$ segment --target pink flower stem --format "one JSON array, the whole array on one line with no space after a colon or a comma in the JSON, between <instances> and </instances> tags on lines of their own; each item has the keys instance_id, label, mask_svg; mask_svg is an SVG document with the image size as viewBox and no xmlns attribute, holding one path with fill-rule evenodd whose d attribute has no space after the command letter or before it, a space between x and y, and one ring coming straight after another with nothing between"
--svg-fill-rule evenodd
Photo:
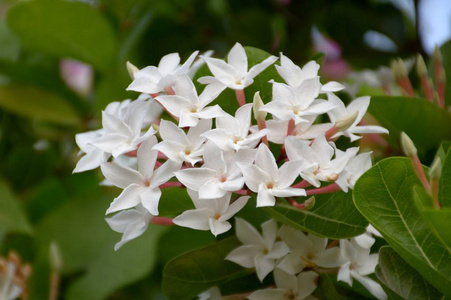
<instances>
[{"instance_id":1,"label":"pink flower stem","mask_svg":"<svg viewBox=\"0 0 451 300\"><path fill-rule=\"evenodd\" d=\"M341 189L336 183L333 183L329 185L324 187L314 189L306 190L307 196L321 194L332 193L338 191L342 190Z\"/></svg>"},{"instance_id":2,"label":"pink flower stem","mask_svg":"<svg viewBox=\"0 0 451 300\"><path fill-rule=\"evenodd\" d=\"M335 124L334 126L327 130L325 134L325 139L329 141L333 135L335 135L339 130L336 126Z\"/></svg>"},{"instance_id":3,"label":"pink flower stem","mask_svg":"<svg viewBox=\"0 0 451 300\"><path fill-rule=\"evenodd\" d=\"M287 201L288 201L290 205L294 207L302 210L306 210L305 204L303 203L299 203L293 199L287 199Z\"/></svg>"},{"instance_id":4,"label":"pink flower stem","mask_svg":"<svg viewBox=\"0 0 451 300\"><path fill-rule=\"evenodd\" d=\"M387 85L383 85L382 87L386 95L390 95L392 94L389 86Z\"/></svg>"},{"instance_id":5,"label":"pink flower stem","mask_svg":"<svg viewBox=\"0 0 451 300\"><path fill-rule=\"evenodd\" d=\"M173 89L171 88L173 87L167 86L169 87L165 87L164 90L167 95L175 95L175 93Z\"/></svg>"},{"instance_id":6,"label":"pink flower stem","mask_svg":"<svg viewBox=\"0 0 451 300\"><path fill-rule=\"evenodd\" d=\"M439 81L437 84L437 90L439 98L439 102L438 105L442 108L446 107L445 106L445 82L443 81Z\"/></svg>"},{"instance_id":7,"label":"pink flower stem","mask_svg":"<svg viewBox=\"0 0 451 300\"><path fill-rule=\"evenodd\" d=\"M431 187L431 195L433 202L433 206L438 209L442 208L438 198L439 188L439 179L433 178L431 181L430 185Z\"/></svg>"},{"instance_id":8,"label":"pink flower stem","mask_svg":"<svg viewBox=\"0 0 451 300\"><path fill-rule=\"evenodd\" d=\"M167 159L167 156L162 153L163 152L158 152L157 157L159 159Z\"/></svg>"},{"instance_id":9,"label":"pink flower stem","mask_svg":"<svg viewBox=\"0 0 451 300\"><path fill-rule=\"evenodd\" d=\"M293 119L290 119L288 123L287 134L287 136L289 136L293 135L294 132L296 127L295 122Z\"/></svg>"},{"instance_id":10,"label":"pink flower stem","mask_svg":"<svg viewBox=\"0 0 451 300\"><path fill-rule=\"evenodd\" d=\"M426 191L430 192L430 185L427 179L422 165L418 157L417 155L409 157L412 163L413 167Z\"/></svg>"},{"instance_id":11,"label":"pink flower stem","mask_svg":"<svg viewBox=\"0 0 451 300\"><path fill-rule=\"evenodd\" d=\"M159 97L157 96L161 95L158 93L153 93L149 95L153 98Z\"/></svg>"},{"instance_id":12,"label":"pink flower stem","mask_svg":"<svg viewBox=\"0 0 451 300\"><path fill-rule=\"evenodd\" d=\"M236 193L240 195L250 195L251 193L252 192L248 189L242 189L240 190L234 191L234 193Z\"/></svg>"},{"instance_id":13,"label":"pink flower stem","mask_svg":"<svg viewBox=\"0 0 451 300\"><path fill-rule=\"evenodd\" d=\"M174 221L170 218L165 217L161 217L155 216L150 221L150 223L163 226L171 226L176 225L172 222Z\"/></svg>"},{"instance_id":14,"label":"pink flower stem","mask_svg":"<svg viewBox=\"0 0 451 300\"><path fill-rule=\"evenodd\" d=\"M430 101L431 103L433 100L433 95L432 88L429 83L429 81L427 75L422 75L420 78L422 87L425 94L426 99Z\"/></svg>"},{"instance_id":15,"label":"pink flower stem","mask_svg":"<svg viewBox=\"0 0 451 300\"><path fill-rule=\"evenodd\" d=\"M240 107L246 104L245 93L244 94L244 89L242 90L235 90L235 94L236 94L237 101Z\"/></svg>"},{"instance_id":16,"label":"pink flower stem","mask_svg":"<svg viewBox=\"0 0 451 300\"><path fill-rule=\"evenodd\" d=\"M292 186L292 188L305 188L310 186L311 185L308 181L304 180L302 180L302 181Z\"/></svg>"},{"instance_id":17,"label":"pink flower stem","mask_svg":"<svg viewBox=\"0 0 451 300\"><path fill-rule=\"evenodd\" d=\"M327 249L337 246L339 244L339 240L333 240L327 245L326 249Z\"/></svg>"},{"instance_id":18,"label":"pink flower stem","mask_svg":"<svg viewBox=\"0 0 451 300\"><path fill-rule=\"evenodd\" d=\"M258 129L261 130L266 129L266 121L264 120L259 120L257 121ZM269 147L267 136L266 135L262 137L262 142Z\"/></svg>"},{"instance_id":19,"label":"pink flower stem","mask_svg":"<svg viewBox=\"0 0 451 300\"><path fill-rule=\"evenodd\" d=\"M159 186L160 189L168 188L173 187L183 187L185 186L181 183L176 181L171 181L167 182Z\"/></svg>"}]
</instances>

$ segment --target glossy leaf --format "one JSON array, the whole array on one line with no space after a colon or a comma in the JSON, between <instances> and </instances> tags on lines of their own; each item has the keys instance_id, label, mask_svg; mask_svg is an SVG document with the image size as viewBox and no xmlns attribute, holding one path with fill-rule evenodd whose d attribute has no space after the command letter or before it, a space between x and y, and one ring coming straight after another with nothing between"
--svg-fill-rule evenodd
<instances>
[{"instance_id":1,"label":"glossy leaf","mask_svg":"<svg viewBox=\"0 0 451 300\"><path fill-rule=\"evenodd\" d=\"M12 232L17 232L30 234L33 231L21 208L18 201L16 200L11 192L6 185L2 182L0 182L0 223L1 233ZM0 239L1 242L1 236Z\"/></svg>"},{"instance_id":2,"label":"glossy leaf","mask_svg":"<svg viewBox=\"0 0 451 300\"><path fill-rule=\"evenodd\" d=\"M110 66L115 55L116 49L116 38L112 29L105 18L93 7L86 3L65 1L28 1L24 2L20 2L14 6L8 11L7 22L12 31L19 37L24 46L58 56L75 58L92 65L99 69L104 70Z\"/></svg>"},{"instance_id":3,"label":"glossy leaf","mask_svg":"<svg viewBox=\"0 0 451 300\"><path fill-rule=\"evenodd\" d=\"M432 286L413 268L406 262L389 246L384 246L379 251L379 263L376 269L376 274L381 283L404 299L440 299L442 294Z\"/></svg>"},{"instance_id":4,"label":"glossy leaf","mask_svg":"<svg viewBox=\"0 0 451 300\"><path fill-rule=\"evenodd\" d=\"M175 299L179 300L186 299L190 299L213 286L218 284L226 280L231 276L243 271L243 268L236 264L224 259L228 253L240 245L239 241L234 236L221 241L199 249L185 253L177 257L168 263L163 272L163 290L168 299Z\"/></svg>"},{"instance_id":5,"label":"glossy leaf","mask_svg":"<svg viewBox=\"0 0 451 300\"><path fill-rule=\"evenodd\" d=\"M342 300L347 299L341 295L340 294L336 289L331 279L325 274L321 274L319 278L318 285L318 286L314 293L315 296L320 299L331 299Z\"/></svg>"},{"instance_id":6,"label":"glossy leaf","mask_svg":"<svg viewBox=\"0 0 451 300\"><path fill-rule=\"evenodd\" d=\"M0 86L0 106L1 108L26 117L32 118L36 118L63 125L75 125L80 122L79 118L73 107L68 104L66 100L53 93L31 86L18 85L12 84L13 85Z\"/></svg>"},{"instance_id":7,"label":"glossy leaf","mask_svg":"<svg viewBox=\"0 0 451 300\"><path fill-rule=\"evenodd\" d=\"M413 187L421 184L413 169L410 160L405 158L388 158L378 163L360 177L355 186L354 193L354 201L358 209L383 236L398 254L436 288L446 295L451 295L451 256L441 243L435 236L415 207L413 196Z\"/></svg>"},{"instance_id":8,"label":"glossy leaf","mask_svg":"<svg viewBox=\"0 0 451 300\"><path fill-rule=\"evenodd\" d=\"M451 114L425 99L401 97L381 96L373 96L368 110L380 123L384 127L388 129L390 133L389 138L393 143L399 144L400 131L406 132L415 144L421 155L425 155L429 151L437 148L442 140L451 139ZM407 117L399 117L401 116L409 116Z\"/></svg>"},{"instance_id":9,"label":"glossy leaf","mask_svg":"<svg viewBox=\"0 0 451 300\"><path fill-rule=\"evenodd\" d=\"M364 217L357 211L352 200L352 192L346 193L340 191L335 193L319 195L315 196L315 206L310 210L301 210L287 204L279 204L273 207L265 209L272 217L278 221L289 225L299 230L311 232L319 236L335 239L339 239L350 238L364 233L368 224Z\"/></svg>"},{"instance_id":10,"label":"glossy leaf","mask_svg":"<svg viewBox=\"0 0 451 300\"><path fill-rule=\"evenodd\" d=\"M66 291L64 298L69 300L76 299L85 299L89 300L104 299L114 291L121 287L134 282L150 273L156 263L157 249L157 241L166 228L151 225L143 235L121 247L118 251L114 251L114 245L120 240L121 235L111 230L104 219L104 214L111 199L96 195L72 200L59 209L50 214L40 224L37 230L38 243L41 252L48 252L48 244L52 241L56 242L60 247L63 264L63 274L82 273L76 280L72 280ZM35 274L35 280L43 280L39 274Z\"/></svg>"}]
</instances>

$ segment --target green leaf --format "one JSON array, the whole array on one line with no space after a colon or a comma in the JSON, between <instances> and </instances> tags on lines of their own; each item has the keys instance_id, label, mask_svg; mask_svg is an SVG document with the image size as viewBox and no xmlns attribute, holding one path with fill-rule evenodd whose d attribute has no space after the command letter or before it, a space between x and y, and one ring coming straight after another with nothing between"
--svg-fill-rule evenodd
<instances>
[{"instance_id":1,"label":"green leaf","mask_svg":"<svg viewBox=\"0 0 451 300\"><path fill-rule=\"evenodd\" d=\"M447 154L449 149L451 148L451 141L444 141L440 146L437 152L436 156L437 156L441 159L442 165L443 165Z\"/></svg>"},{"instance_id":2,"label":"green leaf","mask_svg":"<svg viewBox=\"0 0 451 300\"><path fill-rule=\"evenodd\" d=\"M434 233L451 255L451 231L448 229L451 228L451 208L444 208L438 209L433 206L431 197L429 195L422 186L414 186L414 196L415 204L419 212Z\"/></svg>"},{"instance_id":3,"label":"green leaf","mask_svg":"<svg viewBox=\"0 0 451 300\"><path fill-rule=\"evenodd\" d=\"M415 207L413 196L413 186L421 184L408 158L388 158L378 163L360 177L355 186L354 193L354 201L358 209L383 236L399 255L439 290L446 295L451 295L451 256L441 243L435 236Z\"/></svg>"},{"instance_id":4,"label":"green leaf","mask_svg":"<svg viewBox=\"0 0 451 300\"><path fill-rule=\"evenodd\" d=\"M301 210L287 204L279 204L270 208L264 209L276 220L289 225L299 230L310 232L316 235L333 239L341 239L350 238L364 233L368 223L355 207L352 198L351 192L347 193L341 191L333 193L315 196L315 206L310 210Z\"/></svg>"},{"instance_id":5,"label":"green leaf","mask_svg":"<svg viewBox=\"0 0 451 300\"><path fill-rule=\"evenodd\" d=\"M37 118L54 123L64 125L75 125L80 123L80 120L77 114L71 106L64 99L53 93L31 86L11 84L6 86L0 86L0 107L4 109L23 116L31 118Z\"/></svg>"},{"instance_id":6,"label":"green leaf","mask_svg":"<svg viewBox=\"0 0 451 300\"><path fill-rule=\"evenodd\" d=\"M436 105L424 99L402 97L382 96L373 96L368 110L380 123L384 127L388 129L390 133L389 138L393 144L399 144L400 132L403 131L407 133L414 143L422 156L431 150L438 148L442 140L451 139L451 114ZM407 117L399 117L401 116L409 116Z\"/></svg>"},{"instance_id":7,"label":"green leaf","mask_svg":"<svg viewBox=\"0 0 451 300\"><path fill-rule=\"evenodd\" d=\"M228 253L240 245L239 241L234 236L221 241L194 251L188 252L177 257L168 263L163 272L163 291L168 299L175 299L179 300L186 299L190 299L209 288L226 280L231 276L243 271L243 268L234 263L224 260Z\"/></svg>"},{"instance_id":8,"label":"green leaf","mask_svg":"<svg viewBox=\"0 0 451 300\"><path fill-rule=\"evenodd\" d=\"M379 263L376 269L376 274L381 283L401 297L405 299L440 299L441 295L439 291L438 291L432 286L413 268L406 262L389 246L384 246L379 251Z\"/></svg>"},{"instance_id":9,"label":"green leaf","mask_svg":"<svg viewBox=\"0 0 451 300\"><path fill-rule=\"evenodd\" d=\"M451 151L447 150L447 154L442 162L442 172L441 177L439 181L439 196L438 196L440 204L444 207L451 207Z\"/></svg>"},{"instance_id":10,"label":"green leaf","mask_svg":"<svg viewBox=\"0 0 451 300\"><path fill-rule=\"evenodd\" d=\"M40 253L47 253L49 243L53 241L59 245L63 263L62 273L67 275L79 273L77 278L71 281L63 298L70 300L79 299L93 300L98 299L104 299L114 291L126 285L134 282L149 274L156 264L157 250L157 241L166 228L151 225L143 235L121 247L118 251L114 251L114 245L121 239L121 234L112 231L104 220L104 214L112 198L104 197L92 193L90 197L84 197L80 199L73 199L62 207L50 214L40 224L37 230L38 244L40 248ZM39 280L40 274L36 274L35 280Z\"/></svg>"},{"instance_id":11,"label":"green leaf","mask_svg":"<svg viewBox=\"0 0 451 300\"><path fill-rule=\"evenodd\" d=\"M86 3L66 1L27 1L18 3L9 10L7 16L7 22L12 31L19 37L24 46L58 56L75 58L90 64L101 70L105 70L111 65L116 52L116 37L111 27L103 16L93 7Z\"/></svg>"},{"instance_id":12,"label":"green leaf","mask_svg":"<svg viewBox=\"0 0 451 300\"><path fill-rule=\"evenodd\" d=\"M195 208L192 201L189 197L185 188L175 187L164 189L164 190L160 199L159 205L159 209L160 215L169 216L175 216L180 214L187 210Z\"/></svg>"},{"instance_id":13,"label":"green leaf","mask_svg":"<svg viewBox=\"0 0 451 300\"><path fill-rule=\"evenodd\" d=\"M339 292L336 289L333 283L329 277L325 274L321 274L319 278L318 286L314 293L315 296L320 299L329 299L342 300L346 299L345 297L341 296Z\"/></svg>"},{"instance_id":14,"label":"green leaf","mask_svg":"<svg viewBox=\"0 0 451 300\"><path fill-rule=\"evenodd\" d=\"M18 232L22 233L31 234L32 233L32 229L21 208L18 201L14 197L12 193L4 183L0 181L0 228L3 233L10 232Z\"/></svg>"},{"instance_id":15,"label":"green leaf","mask_svg":"<svg viewBox=\"0 0 451 300\"><path fill-rule=\"evenodd\" d=\"M16 36L12 33L8 27L3 18L0 22L0 44L2 45L0 48L0 60L13 61L17 61L20 51L20 43Z\"/></svg>"}]
</instances>

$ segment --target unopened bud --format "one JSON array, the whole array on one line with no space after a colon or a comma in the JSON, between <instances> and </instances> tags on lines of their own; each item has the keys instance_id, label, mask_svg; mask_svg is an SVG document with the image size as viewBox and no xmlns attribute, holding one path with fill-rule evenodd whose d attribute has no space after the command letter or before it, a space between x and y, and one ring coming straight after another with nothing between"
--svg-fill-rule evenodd
<instances>
[{"instance_id":1,"label":"unopened bud","mask_svg":"<svg viewBox=\"0 0 451 300\"><path fill-rule=\"evenodd\" d=\"M340 131L344 131L346 130L353 125L356 120L358 116L358 111L355 111L355 112L348 116L337 121L335 125L338 130Z\"/></svg>"},{"instance_id":2,"label":"unopened bud","mask_svg":"<svg viewBox=\"0 0 451 300\"><path fill-rule=\"evenodd\" d=\"M59 246L58 245L56 242L51 242L49 250L49 256L51 268L57 270L61 270L62 266L62 259Z\"/></svg>"},{"instance_id":3,"label":"unopened bud","mask_svg":"<svg viewBox=\"0 0 451 300\"><path fill-rule=\"evenodd\" d=\"M130 77L133 79L135 79L134 75L138 70L139 72L139 69L128 61L127 61L126 65L127 69L128 72Z\"/></svg>"},{"instance_id":4,"label":"unopened bud","mask_svg":"<svg viewBox=\"0 0 451 300\"><path fill-rule=\"evenodd\" d=\"M439 63L441 64L443 60L440 48L436 45L434 49L433 58L433 59L435 63Z\"/></svg>"},{"instance_id":5,"label":"unopened bud","mask_svg":"<svg viewBox=\"0 0 451 300\"><path fill-rule=\"evenodd\" d=\"M401 146L403 151L405 155L409 157L413 157L417 156L417 150L413 142L410 138L405 132L401 132Z\"/></svg>"},{"instance_id":6,"label":"unopened bud","mask_svg":"<svg viewBox=\"0 0 451 300\"><path fill-rule=\"evenodd\" d=\"M437 156L434 160L431 167L429 171L429 175L431 179L439 179L441 176L442 170L442 166L440 157Z\"/></svg>"},{"instance_id":7,"label":"unopened bud","mask_svg":"<svg viewBox=\"0 0 451 300\"><path fill-rule=\"evenodd\" d=\"M398 64L397 60L392 60L390 64L390 66L393 72L395 79L396 80L400 78L400 76Z\"/></svg>"},{"instance_id":8,"label":"unopened bud","mask_svg":"<svg viewBox=\"0 0 451 300\"><path fill-rule=\"evenodd\" d=\"M261 98L259 92L257 92L254 94L253 103L253 110L254 116L257 121L261 121L266 119L267 113L268 112L260 111L259 110L264 104L264 103Z\"/></svg>"},{"instance_id":9,"label":"unopened bud","mask_svg":"<svg viewBox=\"0 0 451 300\"><path fill-rule=\"evenodd\" d=\"M439 77L439 81L444 82L446 82L446 74L445 70L443 66L441 66L440 69Z\"/></svg>"},{"instance_id":10,"label":"unopened bud","mask_svg":"<svg viewBox=\"0 0 451 300\"><path fill-rule=\"evenodd\" d=\"M416 66L417 72L420 77L425 76L427 76L427 68L423 58L420 54L417 55Z\"/></svg>"},{"instance_id":11,"label":"unopened bud","mask_svg":"<svg viewBox=\"0 0 451 300\"><path fill-rule=\"evenodd\" d=\"M398 69L400 77L404 77L408 76L408 72L404 62L401 58L398 58Z\"/></svg>"},{"instance_id":12,"label":"unopened bud","mask_svg":"<svg viewBox=\"0 0 451 300\"><path fill-rule=\"evenodd\" d=\"M304 205L305 209L309 210L312 209L315 205L315 197L313 196L311 197L304 202Z\"/></svg>"}]
</instances>

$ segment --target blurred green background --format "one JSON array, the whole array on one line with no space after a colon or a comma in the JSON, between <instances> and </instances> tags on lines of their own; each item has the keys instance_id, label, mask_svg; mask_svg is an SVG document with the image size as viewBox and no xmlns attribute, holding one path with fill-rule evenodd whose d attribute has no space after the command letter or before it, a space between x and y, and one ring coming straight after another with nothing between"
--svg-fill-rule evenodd
<instances>
[{"instance_id":1,"label":"blurred green background","mask_svg":"<svg viewBox=\"0 0 451 300\"><path fill-rule=\"evenodd\" d=\"M435 29L427 21L435 16L429 12L420 23L421 9L432 12L434 7L449 12L451 4L446 1L319 0L315 1L263 0L153 0L67 1L55 0L10 1L1 0L0 5L0 256L6 256L10 250L16 251L24 261L32 265L32 275L28 283L29 299L48 299L50 273L49 242L57 242L63 260L60 299L164 299L160 288L162 268L166 262L178 254L214 241L210 232L197 232L187 229L150 227L144 235L114 253L113 246L120 238L120 234L113 232L104 221L104 211L119 191L97 185L103 179L97 170L73 175L72 171L78 159L74 136L78 133L100 128L100 111L110 102L137 97L136 93L125 91L131 80L124 65L128 60L139 68L157 64L163 55L178 51L184 59L195 50L206 51L212 49L216 57L224 57L235 42L259 48L276 55L281 51L301 66L321 52L327 53L322 60L322 76L327 79L345 79L351 70L374 69L396 57L408 58L418 53L431 53L430 41L424 37L432 37ZM451 26L449 14L442 21L443 31L448 32ZM426 31L420 36L420 27Z\"/></svg>"}]
</instances>

